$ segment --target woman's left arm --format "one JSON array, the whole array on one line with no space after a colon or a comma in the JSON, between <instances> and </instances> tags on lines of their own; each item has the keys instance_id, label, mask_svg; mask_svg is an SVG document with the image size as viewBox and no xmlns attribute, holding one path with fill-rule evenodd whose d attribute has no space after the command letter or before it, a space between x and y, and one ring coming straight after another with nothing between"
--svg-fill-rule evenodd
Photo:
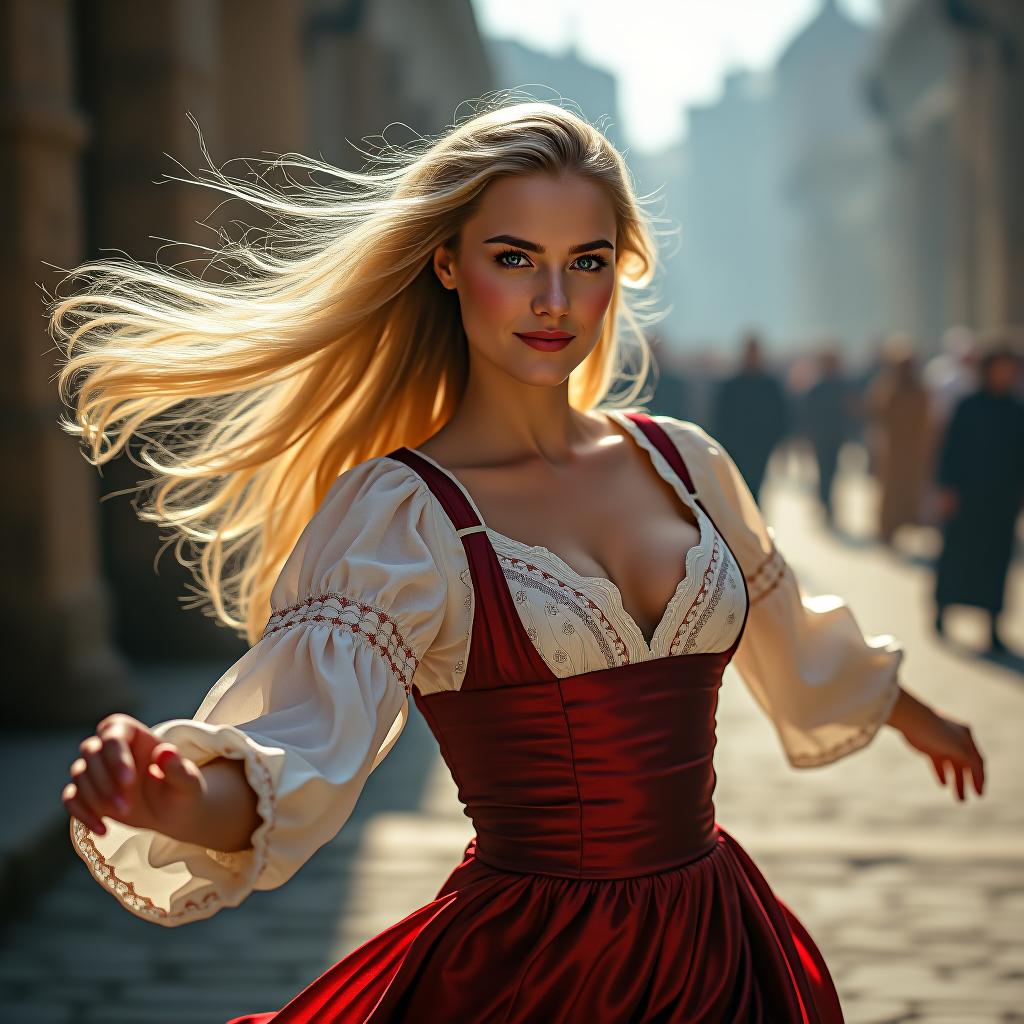
<instances>
[{"instance_id":1,"label":"woman's left arm","mask_svg":"<svg viewBox=\"0 0 1024 1024\"><path fill-rule=\"evenodd\" d=\"M892 636L867 636L861 630L849 606L837 595L808 595L775 544L774 536L730 455L698 426L669 417L656 417L670 433L688 463L698 494L726 539L747 580L750 607L743 638L732 661L749 690L774 725L789 763L798 769L829 764L866 746L886 723L901 732L909 744L929 757L942 784L949 769L959 797L964 799L964 774L970 772L979 795L983 785L983 760L966 725L939 714L902 687L899 677L904 650Z\"/></svg>"}]
</instances>

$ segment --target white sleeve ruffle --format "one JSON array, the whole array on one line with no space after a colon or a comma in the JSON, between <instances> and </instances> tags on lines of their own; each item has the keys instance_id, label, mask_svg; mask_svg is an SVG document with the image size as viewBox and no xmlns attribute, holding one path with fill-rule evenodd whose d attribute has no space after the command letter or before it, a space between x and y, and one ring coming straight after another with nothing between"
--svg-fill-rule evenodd
<instances>
[{"instance_id":1,"label":"white sleeve ruffle","mask_svg":"<svg viewBox=\"0 0 1024 1024\"><path fill-rule=\"evenodd\" d=\"M898 674L904 651L891 635L868 636L862 633L848 605L838 595L808 595L776 546L773 531L766 525L755 500L732 459L716 440L694 424L669 417L656 417L671 432L690 468L698 494L728 542L747 579L751 603L745 631L733 661L749 690L774 724L788 762L796 768L828 764L866 745L886 721L899 694Z\"/></svg>"},{"instance_id":2,"label":"white sleeve ruffle","mask_svg":"<svg viewBox=\"0 0 1024 1024\"><path fill-rule=\"evenodd\" d=\"M288 880L314 852L335 835L351 813L366 780L397 740L408 715L407 697L417 666L438 633L446 610L447 582L432 553L440 550L436 515L423 482L397 461L381 458L359 464L339 477L297 543L278 578L271 597L272 614L263 635L213 686L192 719L171 719L151 728L199 766L220 756L244 760L247 779L257 795L260 820L247 849L235 852L215 851L105 818L106 834L101 836L71 818L72 843L97 879L137 916L169 927L211 916L225 906L236 906L255 889L273 889Z\"/></svg>"}]
</instances>

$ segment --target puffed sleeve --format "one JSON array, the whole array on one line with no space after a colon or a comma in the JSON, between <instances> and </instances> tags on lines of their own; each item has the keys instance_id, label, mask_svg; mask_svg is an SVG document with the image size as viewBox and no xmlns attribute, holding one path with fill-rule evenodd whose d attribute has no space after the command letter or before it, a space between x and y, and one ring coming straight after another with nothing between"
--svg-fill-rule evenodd
<instances>
[{"instance_id":1,"label":"puffed sleeve","mask_svg":"<svg viewBox=\"0 0 1024 1024\"><path fill-rule=\"evenodd\" d=\"M690 468L698 494L730 546L747 580L750 602L745 632L732 661L748 688L774 725L789 763L796 768L826 765L866 745L888 718L899 693L898 672L904 652L891 635L866 636L840 596L808 594L776 546L774 531L768 526L732 458L716 440L694 424L660 416L665 420Z\"/></svg>"},{"instance_id":2,"label":"puffed sleeve","mask_svg":"<svg viewBox=\"0 0 1024 1024\"><path fill-rule=\"evenodd\" d=\"M399 736L408 715L407 697L417 666L439 631L446 605L447 579L436 563L438 522L428 491L415 474L397 461L377 457L340 475L296 544L276 582L271 597L272 614L261 639L216 681L192 719L171 719L151 728L199 766L219 756L243 760L246 776L257 795L260 821L247 849L235 852L211 850L106 818L107 834L98 835L72 817L71 841L96 878L135 915L168 927L211 916L223 907L236 906L254 889L269 890L287 881L315 851L335 835L351 813L365 781Z\"/></svg>"}]
</instances>

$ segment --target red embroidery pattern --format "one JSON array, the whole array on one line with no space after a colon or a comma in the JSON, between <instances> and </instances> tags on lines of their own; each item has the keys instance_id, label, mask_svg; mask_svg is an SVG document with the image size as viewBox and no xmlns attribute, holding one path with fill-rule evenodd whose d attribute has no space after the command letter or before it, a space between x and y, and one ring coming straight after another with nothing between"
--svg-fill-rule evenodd
<instances>
[{"instance_id":1,"label":"red embroidery pattern","mask_svg":"<svg viewBox=\"0 0 1024 1024\"><path fill-rule=\"evenodd\" d=\"M891 692L876 713L873 719L846 736L843 740L822 751L815 753L798 754L790 751L787 756L793 767L814 767L829 764L844 755L852 752L866 745L888 719L901 690L898 686L893 685Z\"/></svg>"},{"instance_id":2,"label":"red embroidery pattern","mask_svg":"<svg viewBox=\"0 0 1024 1024\"><path fill-rule=\"evenodd\" d=\"M715 585L710 600L698 619L696 624L686 639L683 649L684 654L692 653L696 647L698 635L710 619L724 592L725 580L728 573L728 560L723 560L722 568L717 575Z\"/></svg>"},{"instance_id":3,"label":"red embroidery pattern","mask_svg":"<svg viewBox=\"0 0 1024 1024\"><path fill-rule=\"evenodd\" d=\"M271 615L262 637L299 624L310 622L327 623L342 627L365 638L381 655L401 682L407 694L411 693L412 682L419 660L401 632L395 620L378 607L350 599L339 593L329 592L313 596L300 603L278 611Z\"/></svg>"},{"instance_id":4,"label":"red embroidery pattern","mask_svg":"<svg viewBox=\"0 0 1024 1024\"><path fill-rule=\"evenodd\" d=\"M219 894L214 891L208 892L199 903L189 898L178 911L173 914L155 905L150 898L137 892L132 884L119 878L97 849L86 826L74 818L72 822L76 844L98 880L112 891L122 903L139 914L155 918L165 918L171 916L180 916L202 909L219 902Z\"/></svg>"},{"instance_id":5,"label":"red embroidery pattern","mask_svg":"<svg viewBox=\"0 0 1024 1024\"><path fill-rule=\"evenodd\" d=\"M137 891L133 884L119 877L95 845L91 832L78 818L71 818L71 827L74 848L98 881L109 889L127 907L139 915L156 919L187 917L221 903L220 894L215 890L208 891L200 900L188 899L178 908L172 912L156 906L150 898ZM262 823L253 834L254 846L251 851L237 851L252 855L252 879L258 877L266 862L270 836L276 823L276 798L270 769L250 747L245 758L246 764L253 772L247 776L256 784L258 799L258 810ZM223 756L232 756L226 751L221 751ZM207 850L208 855L218 851Z\"/></svg>"},{"instance_id":6,"label":"red embroidery pattern","mask_svg":"<svg viewBox=\"0 0 1024 1024\"><path fill-rule=\"evenodd\" d=\"M713 540L712 552L707 566L704 571L698 591L675 633L671 642L669 649L670 654L676 654L683 632L690 626L707 597L711 587L711 582L721 558L721 539L716 530Z\"/></svg>"},{"instance_id":7,"label":"red embroidery pattern","mask_svg":"<svg viewBox=\"0 0 1024 1024\"><path fill-rule=\"evenodd\" d=\"M763 560L753 574L747 577L751 605L763 599L779 585L784 577L788 567L780 552L773 546L771 553Z\"/></svg>"},{"instance_id":8,"label":"red embroidery pattern","mask_svg":"<svg viewBox=\"0 0 1024 1024\"><path fill-rule=\"evenodd\" d=\"M629 665L629 653L625 642L597 603L556 576L542 568L517 557L502 554L499 557L513 565L518 565L533 573L539 573L546 582L553 583L560 589L566 591L574 597L596 615L603 630L612 637L615 650L621 659L621 663Z\"/></svg>"}]
</instances>

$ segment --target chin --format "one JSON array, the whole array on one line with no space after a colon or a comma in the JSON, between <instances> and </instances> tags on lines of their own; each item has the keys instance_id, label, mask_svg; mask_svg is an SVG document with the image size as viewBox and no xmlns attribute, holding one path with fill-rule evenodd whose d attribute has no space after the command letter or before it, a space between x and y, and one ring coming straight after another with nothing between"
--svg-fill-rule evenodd
<instances>
[{"instance_id":1,"label":"chin","mask_svg":"<svg viewBox=\"0 0 1024 1024\"><path fill-rule=\"evenodd\" d=\"M515 370L510 370L510 375L513 376L523 384L540 387L552 387L561 385L567 378L575 366L567 369L563 367L519 367Z\"/></svg>"}]
</instances>

